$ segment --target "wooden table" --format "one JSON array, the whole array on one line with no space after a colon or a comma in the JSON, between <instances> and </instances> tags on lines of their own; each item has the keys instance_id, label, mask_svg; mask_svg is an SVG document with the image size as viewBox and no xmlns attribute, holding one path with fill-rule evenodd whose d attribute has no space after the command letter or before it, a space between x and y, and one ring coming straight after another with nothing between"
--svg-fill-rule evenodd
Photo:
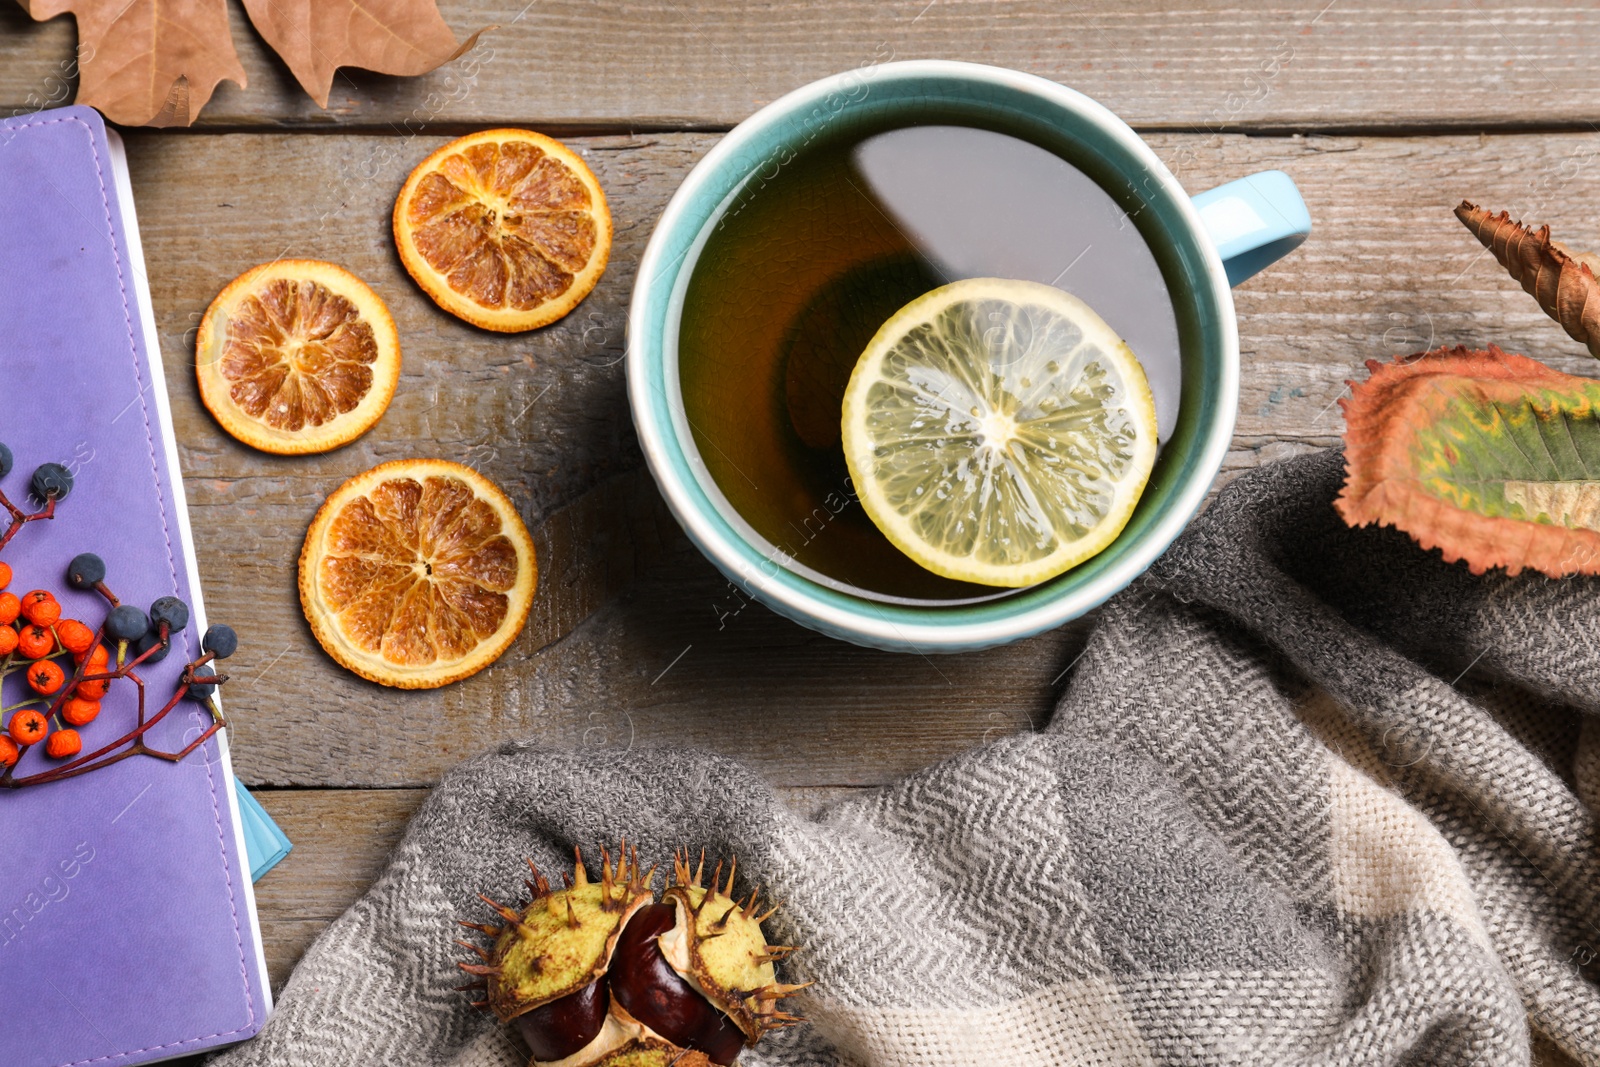
<instances>
[{"instance_id":1,"label":"wooden table","mask_svg":"<svg viewBox=\"0 0 1600 1067\"><path fill-rule=\"evenodd\" d=\"M1245 469L1337 442L1343 384L1369 360L1440 343L1499 344L1582 374L1595 365L1508 279L1450 213L1463 196L1543 222L1577 247L1600 247L1599 14L1582 1L1315 0L1249 7L1195 0L1174 14L1121 1L817 0L813 3L645 0L444 0L443 13L459 34L497 23L467 60L408 82L349 71L337 78L328 111L316 109L233 10L249 91L223 86L192 131L128 133L135 191L202 572L213 617L233 623L244 641L227 694L236 769L297 846L256 888L272 981L279 986L311 939L365 889L428 787L457 762L511 737L640 754L650 744L701 745L745 759L803 808L885 781L985 739L1041 724L1087 631L1084 622L1003 650L934 659L867 651L821 637L735 598L662 509L631 429L624 388L622 323L639 256L661 207L690 166L732 125L783 92L827 73L889 59L953 57L1016 67L1067 83L1101 100L1139 128L1192 192L1270 166L1290 172L1308 200L1316 233L1293 257L1236 290L1244 373L1237 434L1219 485ZM444 690L410 694L366 684L340 669L312 641L295 596L295 559L306 524L325 495L348 476L386 459L431 454L471 463L506 488L536 533L542 577L529 629L496 667ZM617 226L611 266L595 291L568 319L526 336L489 335L442 314L401 271L387 230L391 203L407 170L451 134L506 123L553 132L584 153L608 193ZM337 260L367 280L390 302L404 342L404 377L390 410L374 430L346 449L310 458L271 458L234 443L200 407L192 374L194 329L211 298L240 270L283 254ZM69 19L39 25L0 0L0 113L29 109L58 91L75 39Z\"/></svg>"}]
</instances>

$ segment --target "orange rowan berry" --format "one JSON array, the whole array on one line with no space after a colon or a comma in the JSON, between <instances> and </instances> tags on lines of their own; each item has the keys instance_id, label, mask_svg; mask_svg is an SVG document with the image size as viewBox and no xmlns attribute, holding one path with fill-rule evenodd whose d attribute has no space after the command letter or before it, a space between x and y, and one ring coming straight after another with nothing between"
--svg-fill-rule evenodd
<instances>
[{"instance_id":1,"label":"orange rowan berry","mask_svg":"<svg viewBox=\"0 0 1600 1067\"><path fill-rule=\"evenodd\" d=\"M44 626L52 626L61 616L61 607L54 596L46 590L38 589L28 592L22 599L22 615L30 622Z\"/></svg>"},{"instance_id":2,"label":"orange rowan berry","mask_svg":"<svg viewBox=\"0 0 1600 1067\"><path fill-rule=\"evenodd\" d=\"M23 627L18 635L18 648L27 659L39 659L49 655L55 651L55 636L48 627L35 624L30 624Z\"/></svg>"},{"instance_id":3,"label":"orange rowan berry","mask_svg":"<svg viewBox=\"0 0 1600 1067\"><path fill-rule=\"evenodd\" d=\"M65 728L56 731L50 735L46 743L46 752L52 759L65 759L79 754L82 748L81 737L75 729Z\"/></svg>"},{"instance_id":4,"label":"orange rowan berry","mask_svg":"<svg viewBox=\"0 0 1600 1067\"><path fill-rule=\"evenodd\" d=\"M87 658L88 662L85 673L96 673L104 669L109 661L109 653L105 645L98 645L86 656L83 652L74 653L74 661L82 664Z\"/></svg>"},{"instance_id":5,"label":"orange rowan berry","mask_svg":"<svg viewBox=\"0 0 1600 1067\"><path fill-rule=\"evenodd\" d=\"M44 739L49 730L46 717L34 709L24 709L14 713L8 725L8 732L12 740L19 745L30 745Z\"/></svg>"},{"instance_id":6,"label":"orange rowan berry","mask_svg":"<svg viewBox=\"0 0 1600 1067\"><path fill-rule=\"evenodd\" d=\"M12 571L9 565L0 561L0 589L4 589L9 583L12 577Z\"/></svg>"},{"instance_id":7,"label":"orange rowan berry","mask_svg":"<svg viewBox=\"0 0 1600 1067\"><path fill-rule=\"evenodd\" d=\"M109 691L111 679L89 679L79 682L74 689L74 695L88 701L99 702Z\"/></svg>"},{"instance_id":8,"label":"orange rowan berry","mask_svg":"<svg viewBox=\"0 0 1600 1067\"><path fill-rule=\"evenodd\" d=\"M66 700L60 709L60 717L71 726L84 726L93 721L99 714L101 707L100 702L86 699L75 695Z\"/></svg>"},{"instance_id":9,"label":"orange rowan berry","mask_svg":"<svg viewBox=\"0 0 1600 1067\"><path fill-rule=\"evenodd\" d=\"M16 630L8 625L0 625L0 656L7 656L17 647L19 636Z\"/></svg>"},{"instance_id":10,"label":"orange rowan berry","mask_svg":"<svg viewBox=\"0 0 1600 1067\"><path fill-rule=\"evenodd\" d=\"M20 751L15 743L8 736L0 735L0 767L9 767L14 765L20 757Z\"/></svg>"},{"instance_id":11,"label":"orange rowan berry","mask_svg":"<svg viewBox=\"0 0 1600 1067\"><path fill-rule=\"evenodd\" d=\"M27 680L29 685L34 691L43 695L52 695L60 689L65 680L65 673L58 664L49 660L41 660L28 669Z\"/></svg>"},{"instance_id":12,"label":"orange rowan berry","mask_svg":"<svg viewBox=\"0 0 1600 1067\"><path fill-rule=\"evenodd\" d=\"M87 652L95 642L94 632L80 621L72 619L62 619L55 626L56 635L62 646L76 655Z\"/></svg>"},{"instance_id":13,"label":"orange rowan berry","mask_svg":"<svg viewBox=\"0 0 1600 1067\"><path fill-rule=\"evenodd\" d=\"M21 601L14 593L0 593L0 624L9 624L15 621L21 612Z\"/></svg>"}]
</instances>

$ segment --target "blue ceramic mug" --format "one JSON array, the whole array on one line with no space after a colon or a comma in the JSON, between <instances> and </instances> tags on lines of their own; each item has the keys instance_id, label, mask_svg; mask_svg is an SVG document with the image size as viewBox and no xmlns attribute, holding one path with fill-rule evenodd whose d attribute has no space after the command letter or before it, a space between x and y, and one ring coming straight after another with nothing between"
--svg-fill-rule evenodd
<instances>
[{"instance_id":1,"label":"blue ceramic mug","mask_svg":"<svg viewBox=\"0 0 1600 1067\"><path fill-rule=\"evenodd\" d=\"M950 652L991 647L1042 632L1090 611L1141 574L1182 530L1202 502L1230 444L1238 400L1239 357L1236 321L1230 288L1296 247L1311 231L1308 211L1289 176L1275 170L1254 174L1191 198L1146 144L1122 120L1088 97L1045 79L1005 69L948 61L912 61L874 66L824 79L784 96L736 127L693 168L662 214L641 261L629 315L628 382L633 417L644 454L667 503L692 540L747 595L799 623L844 640L897 651ZM1180 377L1175 417L1147 486L1129 523L1109 547L1081 565L1036 586L962 600L931 602L873 595L810 569L762 536L720 490L699 453L684 410L677 342L686 289L700 250L718 222L825 130L831 135L922 121L935 112L942 121L1000 127L1081 166L1132 218L1161 267L1177 323Z\"/></svg>"}]
</instances>

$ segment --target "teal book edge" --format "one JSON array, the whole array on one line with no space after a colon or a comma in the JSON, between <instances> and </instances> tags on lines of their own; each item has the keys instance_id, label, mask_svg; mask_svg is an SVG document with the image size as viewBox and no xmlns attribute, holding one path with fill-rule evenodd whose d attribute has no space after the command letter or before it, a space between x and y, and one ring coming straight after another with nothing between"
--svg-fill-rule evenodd
<instances>
[{"instance_id":1,"label":"teal book edge","mask_svg":"<svg viewBox=\"0 0 1600 1067\"><path fill-rule=\"evenodd\" d=\"M292 844L259 803L236 778L234 784L244 832L246 858L252 882L258 881L292 851Z\"/></svg>"}]
</instances>

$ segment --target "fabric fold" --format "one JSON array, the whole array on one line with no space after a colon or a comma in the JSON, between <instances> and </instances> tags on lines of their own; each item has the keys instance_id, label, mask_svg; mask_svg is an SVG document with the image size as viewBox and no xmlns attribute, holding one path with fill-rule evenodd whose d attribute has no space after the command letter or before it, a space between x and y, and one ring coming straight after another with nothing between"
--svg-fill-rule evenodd
<instances>
[{"instance_id":1,"label":"fabric fold","mask_svg":"<svg viewBox=\"0 0 1600 1067\"><path fill-rule=\"evenodd\" d=\"M1593 800L1600 792L1595 712L1600 712L1600 587L1593 579L1474 577L1392 530L1348 530L1333 511L1343 460L1331 451L1265 468L1233 482L1147 575L1104 608L1054 717L1043 731L989 743L806 819L786 809L758 777L724 756L657 749L646 760L512 744L458 768L429 796L377 884L308 949L261 1036L218 1061L226 1067L419 1064L482 1067L526 1062L513 1037L459 994L452 918L484 919L477 892L517 899L524 855L551 869L625 835L649 864L685 844L739 857L739 875L786 905L769 923L774 940L807 947L789 961L786 980L817 982L796 1003L812 1025L773 1036L739 1060L753 1067L823 1064L1513 1064L1574 1062L1600 1067L1600 909Z\"/></svg>"}]
</instances>

